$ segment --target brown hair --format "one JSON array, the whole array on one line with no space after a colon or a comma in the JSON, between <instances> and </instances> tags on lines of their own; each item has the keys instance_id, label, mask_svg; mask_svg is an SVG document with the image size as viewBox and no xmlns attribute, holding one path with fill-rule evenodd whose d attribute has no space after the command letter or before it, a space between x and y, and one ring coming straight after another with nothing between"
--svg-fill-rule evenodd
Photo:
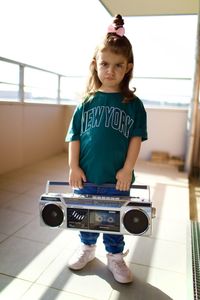
<instances>
[{"instance_id":1,"label":"brown hair","mask_svg":"<svg viewBox=\"0 0 200 300\"><path fill-rule=\"evenodd\" d=\"M103 40L96 48L93 57L93 59L90 65L90 72L87 85L86 86L85 97L86 95L85 101L87 101L90 95L92 95L100 88L101 84L95 66L94 62L99 51L103 51L108 49L114 53L122 55L126 58L128 63L132 63L134 66L134 59L133 55L132 46L129 40L123 35L122 37L115 32L108 32ZM134 98L134 93L136 89L130 90L129 87L129 83L132 77L133 67L125 75L120 85L120 90L124 97L124 102L128 102ZM113 27L117 29L124 26L124 22L122 18L121 15L116 15L113 21Z\"/></svg>"}]
</instances>

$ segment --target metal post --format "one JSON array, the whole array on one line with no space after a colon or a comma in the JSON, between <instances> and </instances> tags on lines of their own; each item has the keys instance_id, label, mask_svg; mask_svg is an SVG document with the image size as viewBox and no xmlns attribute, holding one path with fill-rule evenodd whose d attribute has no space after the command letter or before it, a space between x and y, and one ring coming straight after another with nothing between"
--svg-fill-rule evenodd
<instances>
[{"instance_id":1,"label":"metal post","mask_svg":"<svg viewBox=\"0 0 200 300\"><path fill-rule=\"evenodd\" d=\"M61 75L58 75L58 82L57 95L57 101L59 105L60 103L61 97L60 96L61 88L60 90L61 79Z\"/></svg>"},{"instance_id":2,"label":"metal post","mask_svg":"<svg viewBox=\"0 0 200 300\"><path fill-rule=\"evenodd\" d=\"M21 63L19 66L19 98L20 102L24 102L24 67Z\"/></svg>"}]
</instances>

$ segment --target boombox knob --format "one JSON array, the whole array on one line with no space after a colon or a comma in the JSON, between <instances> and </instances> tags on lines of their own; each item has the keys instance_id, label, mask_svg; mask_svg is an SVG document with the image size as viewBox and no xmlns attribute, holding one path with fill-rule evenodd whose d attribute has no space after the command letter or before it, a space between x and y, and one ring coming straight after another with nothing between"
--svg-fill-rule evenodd
<instances>
[{"instance_id":1,"label":"boombox knob","mask_svg":"<svg viewBox=\"0 0 200 300\"><path fill-rule=\"evenodd\" d=\"M152 207L152 218L155 218L156 216L156 208L154 207Z\"/></svg>"}]
</instances>

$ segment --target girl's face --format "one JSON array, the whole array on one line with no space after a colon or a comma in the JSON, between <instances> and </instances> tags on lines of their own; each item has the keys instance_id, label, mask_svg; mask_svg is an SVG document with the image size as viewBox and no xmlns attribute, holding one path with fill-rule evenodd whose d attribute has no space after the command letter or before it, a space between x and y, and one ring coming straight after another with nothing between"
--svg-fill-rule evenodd
<instances>
[{"instance_id":1,"label":"girl's face","mask_svg":"<svg viewBox=\"0 0 200 300\"><path fill-rule=\"evenodd\" d=\"M102 85L101 84L100 90L106 92L119 92L120 90L120 84L124 77L127 72L133 67L133 63L128 63L126 58L123 55L114 53L109 50L105 50L103 51L99 51L97 54L95 62L95 67L100 81Z\"/></svg>"}]
</instances>

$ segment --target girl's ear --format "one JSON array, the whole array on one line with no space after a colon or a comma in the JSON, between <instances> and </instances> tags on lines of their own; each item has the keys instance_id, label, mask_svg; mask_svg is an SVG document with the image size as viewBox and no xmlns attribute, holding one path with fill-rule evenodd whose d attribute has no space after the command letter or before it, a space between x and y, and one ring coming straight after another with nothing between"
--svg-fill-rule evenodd
<instances>
[{"instance_id":1,"label":"girl's ear","mask_svg":"<svg viewBox=\"0 0 200 300\"><path fill-rule=\"evenodd\" d=\"M127 74L132 68L133 70L133 64L132 63L128 63L126 71Z\"/></svg>"},{"instance_id":2,"label":"girl's ear","mask_svg":"<svg viewBox=\"0 0 200 300\"><path fill-rule=\"evenodd\" d=\"M91 63L91 65L95 68L93 69L97 70L96 59L94 57Z\"/></svg>"}]
</instances>

